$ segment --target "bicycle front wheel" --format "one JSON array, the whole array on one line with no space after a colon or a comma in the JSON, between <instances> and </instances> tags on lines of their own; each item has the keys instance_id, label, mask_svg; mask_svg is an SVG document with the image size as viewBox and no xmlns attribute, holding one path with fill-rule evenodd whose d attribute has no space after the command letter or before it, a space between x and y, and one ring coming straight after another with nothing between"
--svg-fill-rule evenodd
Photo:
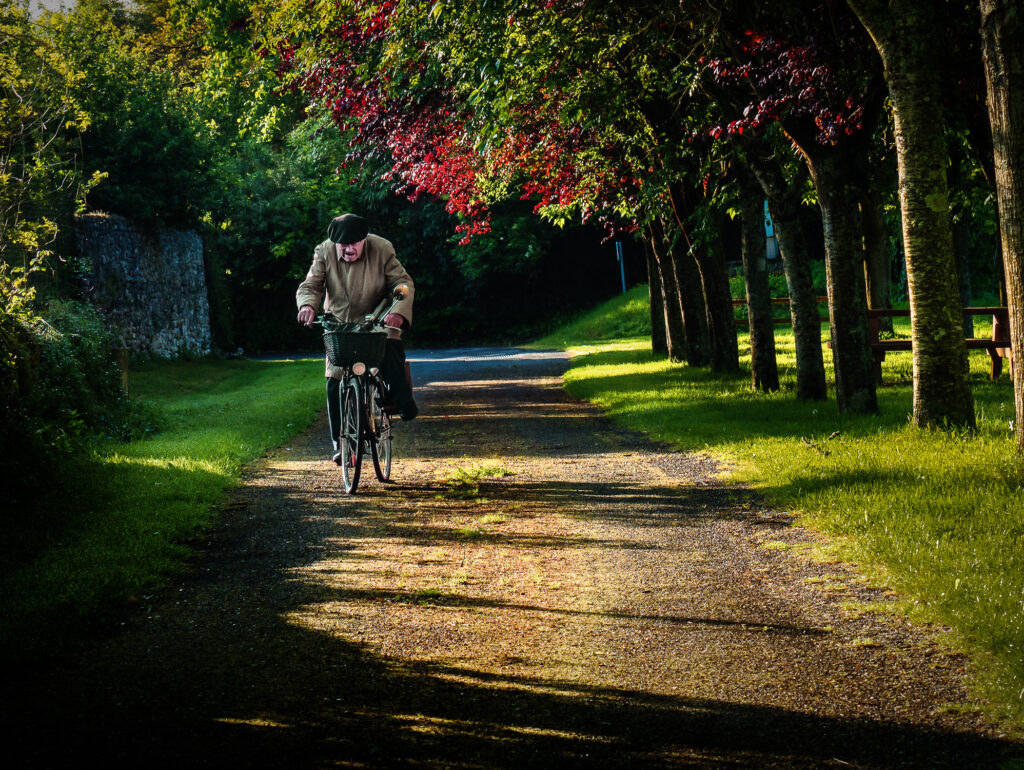
<instances>
[{"instance_id":1,"label":"bicycle front wheel","mask_svg":"<svg viewBox=\"0 0 1024 770\"><path fill-rule=\"evenodd\" d=\"M379 481L384 482L389 480L391 471L392 455L391 417L383 410L382 395L379 385L373 384L369 387L369 402L371 410L373 437L370 443L372 459L376 475Z\"/></svg>"},{"instance_id":2,"label":"bicycle front wheel","mask_svg":"<svg viewBox=\"0 0 1024 770\"><path fill-rule=\"evenodd\" d=\"M342 470L345 492L353 495L358 487L363 451L362 435L363 431L363 406L361 388L357 379L351 378L345 386L342 402L341 434L339 440L342 457Z\"/></svg>"}]
</instances>

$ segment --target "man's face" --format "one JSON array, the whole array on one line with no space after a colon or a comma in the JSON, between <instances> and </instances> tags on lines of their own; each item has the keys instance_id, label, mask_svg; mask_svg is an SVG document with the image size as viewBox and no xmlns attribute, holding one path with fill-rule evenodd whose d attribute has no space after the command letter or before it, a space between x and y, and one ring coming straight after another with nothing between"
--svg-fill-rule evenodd
<instances>
[{"instance_id":1,"label":"man's face","mask_svg":"<svg viewBox=\"0 0 1024 770\"><path fill-rule=\"evenodd\" d=\"M365 239L352 244L337 244L338 253L341 259L347 262L352 262L356 261L361 257L365 243Z\"/></svg>"}]
</instances>

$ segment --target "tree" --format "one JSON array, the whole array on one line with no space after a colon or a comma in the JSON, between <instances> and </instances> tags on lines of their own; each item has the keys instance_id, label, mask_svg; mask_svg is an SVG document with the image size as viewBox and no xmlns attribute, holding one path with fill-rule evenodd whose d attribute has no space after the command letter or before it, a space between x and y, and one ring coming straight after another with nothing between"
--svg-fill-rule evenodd
<instances>
[{"instance_id":1,"label":"tree","mask_svg":"<svg viewBox=\"0 0 1024 770\"><path fill-rule=\"evenodd\" d=\"M821 326L817 298L813 283L810 255L800 220L800 210L807 177L806 165L801 162L795 171L786 172L786 162L778 157L785 152L780 143L766 138L757 138L748 134L743 142L744 154L766 197L784 266L790 301L790 310L796 357L796 395L799 400L825 400L827 393L821 338Z\"/></svg>"},{"instance_id":2,"label":"tree","mask_svg":"<svg viewBox=\"0 0 1024 770\"><path fill-rule=\"evenodd\" d=\"M913 424L920 426L974 427L975 422L955 267L946 175L948 156L945 145L940 73L941 39L935 34L936 22L944 17L940 0L847 0L871 34L882 60L892 103L899 168L900 195L913 342L914 380Z\"/></svg>"},{"instance_id":3,"label":"tree","mask_svg":"<svg viewBox=\"0 0 1024 770\"><path fill-rule=\"evenodd\" d=\"M1015 402L1015 426L1018 453L1024 453L1024 170L1021 159L1024 155L1024 5L1018 0L980 0L981 36L986 75L989 113L992 129L996 190L999 203L1000 231L1005 269L1013 354L1012 362Z\"/></svg>"},{"instance_id":4,"label":"tree","mask_svg":"<svg viewBox=\"0 0 1024 770\"><path fill-rule=\"evenodd\" d=\"M676 273L670 239L666 234L664 225L660 220L656 220L646 227L647 235L645 246L649 249L655 274L652 279L652 286L657 286L659 295L655 303L661 308L663 316L660 320L658 332L665 335L665 352L672 361L685 361L688 339L685 323L685 316L681 301L682 294Z\"/></svg>"},{"instance_id":5,"label":"tree","mask_svg":"<svg viewBox=\"0 0 1024 770\"><path fill-rule=\"evenodd\" d=\"M739 160L735 169L740 200L740 214L742 226L742 255L747 299L751 360L752 386L756 389L771 392L779 389L778 371L775 351L774 326L768 277L765 227L763 205L764 195L760 185L750 169Z\"/></svg>"},{"instance_id":6,"label":"tree","mask_svg":"<svg viewBox=\"0 0 1024 770\"><path fill-rule=\"evenodd\" d=\"M210 187L209 160L215 155L206 126L194 118L193 104L178 87L176 72L154 59L150 40L144 38L130 25L128 14L119 3L104 0L81 4L68 14L54 14L47 18L48 32L59 51L84 75L75 82L73 96L91 114L91 125L82 137L82 160L86 171L102 174L104 180L89 192L89 207L143 220L189 226L199 220L204 192Z\"/></svg>"},{"instance_id":7,"label":"tree","mask_svg":"<svg viewBox=\"0 0 1024 770\"><path fill-rule=\"evenodd\" d=\"M717 136L759 134L776 123L799 151L807 165L821 209L825 240L831 338L838 407L844 412L869 413L878 412L866 311L859 198L864 181L867 144L881 107L882 93L876 82L877 59L856 20L825 3L746 8L721 17L722 22L707 42L706 79L717 89L726 89L733 95L723 105L745 104L739 112L712 129Z\"/></svg>"},{"instance_id":8,"label":"tree","mask_svg":"<svg viewBox=\"0 0 1024 770\"><path fill-rule=\"evenodd\" d=\"M73 206L82 192L80 171L76 165L78 133L88 125L89 118L73 94L83 75L70 65L60 49L47 40L44 32L31 22L25 10L12 4L2 4L0 8L0 261L20 261L22 269L49 249L57 233L54 211Z\"/></svg>"}]
</instances>

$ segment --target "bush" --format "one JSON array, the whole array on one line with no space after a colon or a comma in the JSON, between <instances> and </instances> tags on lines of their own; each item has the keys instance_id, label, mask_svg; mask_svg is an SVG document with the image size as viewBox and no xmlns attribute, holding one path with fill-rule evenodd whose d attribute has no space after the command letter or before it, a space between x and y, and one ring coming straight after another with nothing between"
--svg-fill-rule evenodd
<instances>
[{"instance_id":1,"label":"bush","mask_svg":"<svg viewBox=\"0 0 1024 770\"><path fill-rule=\"evenodd\" d=\"M37 314L23 307L3 313L0 324L6 351L0 376L0 392L4 398L3 419L0 425L0 468L7 481L10 498L15 502L52 481L52 468L65 456L84 450L99 437L126 438L131 431L129 403L121 388L113 340L97 310L78 302L53 301Z\"/></svg>"}]
</instances>

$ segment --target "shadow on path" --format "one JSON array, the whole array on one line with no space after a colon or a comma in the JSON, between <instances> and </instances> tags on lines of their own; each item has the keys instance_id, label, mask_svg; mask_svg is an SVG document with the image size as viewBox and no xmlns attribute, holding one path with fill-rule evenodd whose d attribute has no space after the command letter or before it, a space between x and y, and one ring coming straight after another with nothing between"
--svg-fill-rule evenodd
<instances>
[{"instance_id":1,"label":"shadow on path","mask_svg":"<svg viewBox=\"0 0 1024 770\"><path fill-rule=\"evenodd\" d=\"M416 505L444 492L439 483L420 477L405 486L371 487L358 499L332 494L324 468L320 435L294 441L288 458L272 458L225 517L192 575L128 621L124 629L88 643L46 669L10 672L1 717L14 755L28 756L21 767L71 767L90 759L113 767L378 767L411 766L473 768L570 767L996 767L1017 745L994 738L859 716L820 716L810 711L656 693L628 687L598 686L530 668L526 659L509 660L509 671L392 655L337 629L350 612L390 614L410 605L423 606L432 613L506 611L526 617L561 616L604 622L684 626L714 634L746 635L750 624L724 616L565 607L555 593L544 603L471 596L423 595L403 588L358 588L343 579L375 566L374 542L434 546L458 539L442 527L427 533L416 526ZM564 506L613 525L636 506L644 507L646 530L738 516L703 488L681 495L667 487L599 482L577 485L517 480L487 488L497 500L505 493L527 507ZM651 543L619 539L555 536L524 539L508 533L495 542L508 549L651 551ZM781 619L759 625L759 638L814 640L822 631ZM425 427L417 439L423 447L438 439ZM477 434L490 432L486 417L477 417Z\"/></svg>"}]
</instances>

